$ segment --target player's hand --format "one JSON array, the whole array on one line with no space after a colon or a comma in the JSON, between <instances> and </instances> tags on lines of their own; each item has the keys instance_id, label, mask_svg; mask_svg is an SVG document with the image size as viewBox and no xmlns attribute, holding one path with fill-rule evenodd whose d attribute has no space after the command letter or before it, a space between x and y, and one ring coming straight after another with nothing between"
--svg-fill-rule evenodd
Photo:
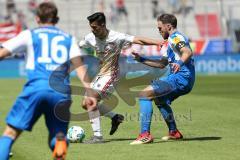
<instances>
[{"instance_id":1,"label":"player's hand","mask_svg":"<svg viewBox=\"0 0 240 160\"><path fill-rule=\"evenodd\" d=\"M92 111L96 109L97 109L97 102L98 102L97 98L97 94L94 90L90 89L87 89L86 92L86 94L83 100L82 104L83 108L87 110L88 111Z\"/></svg>"},{"instance_id":2,"label":"player's hand","mask_svg":"<svg viewBox=\"0 0 240 160\"><path fill-rule=\"evenodd\" d=\"M165 40L157 40L157 45L161 47L168 41Z\"/></svg>"},{"instance_id":3,"label":"player's hand","mask_svg":"<svg viewBox=\"0 0 240 160\"><path fill-rule=\"evenodd\" d=\"M91 97L85 96L82 103L83 108L87 110L88 111L92 111L97 109L97 99L95 97Z\"/></svg>"},{"instance_id":4,"label":"player's hand","mask_svg":"<svg viewBox=\"0 0 240 160\"><path fill-rule=\"evenodd\" d=\"M139 62L140 62L141 56L136 52L132 51L131 53L134 57L134 60L138 61Z\"/></svg>"},{"instance_id":5,"label":"player's hand","mask_svg":"<svg viewBox=\"0 0 240 160\"><path fill-rule=\"evenodd\" d=\"M173 69L173 73L177 73L180 69L181 68L179 64L177 63L172 63L170 64L171 66L172 71Z\"/></svg>"}]
</instances>

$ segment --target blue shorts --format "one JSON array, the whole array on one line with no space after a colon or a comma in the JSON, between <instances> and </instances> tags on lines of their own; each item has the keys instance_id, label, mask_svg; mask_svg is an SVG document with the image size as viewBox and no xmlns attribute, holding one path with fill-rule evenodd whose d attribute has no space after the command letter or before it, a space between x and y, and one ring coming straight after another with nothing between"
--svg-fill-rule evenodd
<instances>
[{"instance_id":1,"label":"blue shorts","mask_svg":"<svg viewBox=\"0 0 240 160\"><path fill-rule=\"evenodd\" d=\"M171 74L166 77L161 78L154 80L151 82L151 86L153 87L156 97L155 96L154 100L157 105L160 104L166 104L170 105L172 101L173 101L180 96L184 95L190 92L192 89L194 82L195 78L193 77L187 77L177 73L175 74Z\"/></svg>"},{"instance_id":2,"label":"blue shorts","mask_svg":"<svg viewBox=\"0 0 240 160\"><path fill-rule=\"evenodd\" d=\"M69 122L69 120L64 119L64 120L56 116L56 110L59 106L59 104L61 105L65 105L66 109L65 107L64 113L66 114L70 114L69 109L71 104L70 101L71 101L69 97L65 95L61 94L49 89L43 90L38 90L34 89L34 86L26 86L23 90L22 92L16 100L14 105L13 106L6 119L7 124L17 129L22 130L26 130L31 131L33 126L42 114L46 117L45 118L46 125L49 131L50 135L54 135L59 132L62 132L66 134ZM70 117L68 115L64 117Z\"/></svg>"}]
</instances>

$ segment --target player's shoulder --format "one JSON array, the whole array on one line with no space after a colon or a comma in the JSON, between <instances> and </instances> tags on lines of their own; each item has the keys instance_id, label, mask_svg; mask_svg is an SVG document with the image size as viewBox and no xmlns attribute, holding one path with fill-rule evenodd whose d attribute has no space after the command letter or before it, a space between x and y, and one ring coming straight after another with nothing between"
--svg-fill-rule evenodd
<instances>
[{"instance_id":1,"label":"player's shoulder","mask_svg":"<svg viewBox=\"0 0 240 160\"><path fill-rule=\"evenodd\" d=\"M113 30L112 30L110 30L109 33L110 36L114 37L123 36L127 34L117 31Z\"/></svg>"},{"instance_id":2,"label":"player's shoulder","mask_svg":"<svg viewBox=\"0 0 240 160\"><path fill-rule=\"evenodd\" d=\"M115 39L113 40L121 39L119 40L124 39L125 39L130 36L131 35L129 35L125 33L120 32L112 30L111 31L110 29L108 38L111 39Z\"/></svg>"},{"instance_id":3,"label":"player's shoulder","mask_svg":"<svg viewBox=\"0 0 240 160\"><path fill-rule=\"evenodd\" d=\"M67 38L72 38L72 35L68 33L57 27L53 26L48 26L44 27L39 27L31 29L31 32L34 34L43 33L48 34L61 35Z\"/></svg>"},{"instance_id":4,"label":"player's shoulder","mask_svg":"<svg viewBox=\"0 0 240 160\"><path fill-rule=\"evenodd\" d=\"M109 35L112 36L123 34L123 33L113 30L109 30Z\"/></svg>"},{"instance_id":5,"label":"player's shoulder","mask_svg":"<svg viewBox=\"0 0 240 160\"><path fill-rule=\"evenodd\" d=\"M88 33L90 34L85 35L84 40L88 41L92 41L95 40L95 35L92 33Z\"/></svg>"},{"instance_id":6,"label":"player's shoulder","mask_svg":"<svg viewBox=\"0 0 240 160\"><path fill-rule=\"evenodd\" d=\"M59 28L54 26L54 27L49 28L54 30L52 31L57 34L58 35L64 36L66 38L72 39L73 36L69 33L68 33L63 30ZM56 31L57 32L55 32L55 31Z\"/></svg>"},{"instance_id":7,"label":"player's shoulder","mask_svg":"<svg viewBox=\"0 0 240 160\"><path fill-rule=\"evenodd\" d=\"M22 41L29 41L30 40L32 36L31 35L31 30L27 29L28 30L24 30L19 33L16 37L17 38Z\"/></svg>"},{"instance_id":8,"label":"player's shoulder","mask_svg":"<svg viewBox=\"0 0 240 160\"><path fill-rule=\"evenodd\" d=\"M58 30L59 34L66 36L64 37L72 38L73 36L69 33L68 33L61 29L57 28L56 29Z\"/></svg>"},{"instance_id":9,"label":"player's shoulder","mask_svg":"<svg viewBox=\"0 0 240 160\"><path fill-rule=\"evenodd\" d=\"M177 31L175 32L169 37L168 41L171 43L176 44L182 41L187 41L186 37L181 33Z\"/></svg>"},{"instance_id":10,"label":"player's shoulder","mask_svg":"<svg viewBox=\"0 0 240 160\"><path fill-rule=\"evenodd\" d=\"M27 29L22 31L18 34L21 35L27 36L31 35L31 30L29 29Z\"/></svg>"}]
</instances>

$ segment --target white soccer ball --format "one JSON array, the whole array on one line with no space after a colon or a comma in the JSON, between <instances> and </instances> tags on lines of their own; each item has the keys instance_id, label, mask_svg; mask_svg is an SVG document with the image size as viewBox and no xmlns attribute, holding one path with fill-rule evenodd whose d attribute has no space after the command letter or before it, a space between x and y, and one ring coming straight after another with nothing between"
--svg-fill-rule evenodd
<instances>
[{"instance_id":1,"label":"white soccer ball","mask_svg":"<svg viewBox=\"0 0 240 160\"><path fill-rule=\"evenodd\" d=\"M72 143L81 143L83 140L85 136L85 132L84 129L79 126L72 126L72 127L68 129L67 135L67 139Z\"/></svg>"}]
</instances>

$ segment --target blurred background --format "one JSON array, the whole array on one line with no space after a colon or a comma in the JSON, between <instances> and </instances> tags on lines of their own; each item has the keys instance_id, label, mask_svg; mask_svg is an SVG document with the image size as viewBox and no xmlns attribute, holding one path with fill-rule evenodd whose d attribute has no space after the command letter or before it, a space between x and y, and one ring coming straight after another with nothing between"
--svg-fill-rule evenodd
<instances>
[{"instance_id":1,"label":"blurred background","mask_svg":"<svg viewBox=\"0 0 240 160\"><path fill-rule=\"evenodd\" d=\"M60 21L58 25L61 29L74 35L80 40L90 31L86 17L95 12L100 11L105 13L107 17L107 24L108 28L133 35L138 35L155 38L161 38L158 32L156 18L159 14L166 13L172 13L176 15L178 19L178 30L188 36L191 42L191 47L194 52L196 61L196 69L198 73L208 74L231 73L236 73L240 72L240 10L240 0L54 0L59 9ZM1 43L14 36L24 29L36 27L34 17L37 5L44 0L0 0L0 43ZM160 50L157 46L131 46L137 48L140 52L149 56L161 55ZM131 52L126 49L122 54L128 56ZM7 73L1 72L0 76L14 76ZM19 70L16 76L24 75L24 71ZM23 67L24 65L20 62L16 67ZM16 56L22 57L22 53ZM5 63L1 62L0 67Z\"/></svg>"}]
</instances>

